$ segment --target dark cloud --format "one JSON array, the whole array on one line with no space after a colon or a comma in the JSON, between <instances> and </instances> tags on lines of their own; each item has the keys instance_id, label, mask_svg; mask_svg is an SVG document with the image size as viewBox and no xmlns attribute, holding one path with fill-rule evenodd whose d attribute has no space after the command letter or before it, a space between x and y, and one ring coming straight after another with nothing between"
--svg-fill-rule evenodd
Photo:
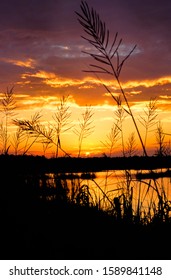
<instances>
[{"instance_id":1,"label":"dark cloud","mask_svg":"<svg viewBox=\"0 0 171 280\"><path fill-rule=\"evenodd\" d=\"M51 0L47 0L43 1L39 0L33 1L35 0L9 0L7 1L1 1L1 7L0 11L1 17L1 23L0 25L1 29L16 29L35 30L33 31L40 30L45 30L49 29L54 28L54 22L58 23L58 19L62 18L59 17L61 9L60 5L60 1Z\"/></svg>"},{"instance_id":2,"label":"dark cloud","mask_svg":"<svg viewBox=\"0 0 171 280\"><path fill-rule=\"evenodd\" d=\"M80 12L80 0L22 0L1 0L0 7L0 84L20 82L22 74L28 72L33 74L39 71L53 72L61 77L68 78L80 78L84 76L83 69L89 69L89 64L93 61L81 53L87 44L81 37L84 33L77 20L76 11ZM105 21L110 30L111 38L118 31L123 40L125 51L135 44L137 44L137 52L133 53L124 66L121 78L125 81L130 79L135 80L152 79L159 78L163 76L169 76L171 73L170 65L171 61L171 39L170 35L171 17L171 4L170 0L161 1L147 0L142 1L128 0L89 0L88 2L100 15L101 19ZM24 61L28 59L33 59L35 63L33 68L27 69L23 66L18 66L9 61L16 60ZM38 93L38 84L36 84L35 89ZM68 93L71 90L67 89ZM75 88L75 91L79 89Z\"/></svg>"}]
</instances>

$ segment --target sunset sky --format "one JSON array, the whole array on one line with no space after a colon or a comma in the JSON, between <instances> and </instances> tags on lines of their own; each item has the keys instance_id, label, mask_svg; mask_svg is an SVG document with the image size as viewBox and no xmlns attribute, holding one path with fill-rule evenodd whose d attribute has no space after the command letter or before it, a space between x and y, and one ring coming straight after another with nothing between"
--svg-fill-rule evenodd
<instances>
[{"instance_id":1,"label":"sunset sky","mask_svg":"<svg viewBox=\"0 0 171 280\"><path fill-rule=\"evenodd\" d=\"M7 87L14 87L17 108L16 111L18 119L29 119L37 112L41 112L43 124L51 122L60 98L64 96L69 96L69 105L73 127L61 136L62 147L73 156L78 154L78 137L73 131L79 124L86 106L92 106L93 112L93 122L94 130L92 134L83 141L82 156L101 155L109 152L104 144L110 131L115 116L116 104L96 76L91 73L82 72L90 69L89 64L94 63L93 59L82 52L93 48L80 36L85 34L77 19L75 11L80 12L80 0L1 0L0 5L0 87L1 97ZM157 121L161 121L164 132L171 134L171 38L170 34L171 22L171 0L162 1L156 0L87 0L87 3L97 11L109 30L112 39L118 31L119 37L123 39L121 47L121 56L124 58L133 46L138 45L124 65L120 79L143 137L144 129L139 120L144 113L143 111L151 98L157 98ZM135 132L138 150L140 144L130 118L126 115L123 125L124 141L126 142L131 133ZM117 97L119 93L118 86L114 78L105 75L99 77ZM157 147L154 130L149 132L148 147L154 151ZM30 153L41 154L43 145L37 144L31 148ZM119 141L115 149L117 156L121 149ZM166 136L164 141L169 142L171 137ZM53 150L46 152L49 156L53 155ZM11 130L16 130L12 125Z\"/></svg>"}]
</instances>

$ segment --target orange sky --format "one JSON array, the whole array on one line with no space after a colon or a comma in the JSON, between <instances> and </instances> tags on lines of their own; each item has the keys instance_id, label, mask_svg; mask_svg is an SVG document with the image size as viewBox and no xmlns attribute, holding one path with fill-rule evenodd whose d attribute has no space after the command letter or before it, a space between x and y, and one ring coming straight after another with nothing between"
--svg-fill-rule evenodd
<instances>
[{"instance_id":1,"label":"orange sky","mask_svg":"<svg viewBox=\"0 0 171 280\"><path fill-rule=\"evenodd\" d=\"M117 83L113 77L105 75L97 77L91 73L86 73L81 70L90 70L89 64L95 61L82 51L92 51L91 47L80 36L83 32L74 13L75 9L80 12L80 1L57 1L58 4L53 1L44 1L41 7L41 13L36 13L40 8L38 0L33 10L32 2L26 1L25 6L19 4L19 0L14 0L8 8L3 0L1 13L2 17L0 29L1 42L0 51L0 98L7 88L14 86L14 92L17 108L15 118L29 120L37 112L42 112L40 122L46 127L53 122L53 118L62 96L69 96L68 103L72 128L61 134L61 143L64 150L73 156L78 156L78 136L74 133L74 129L79 129L79 123L82 119L82 115L85 111L86 106L91 106L93 113L92 119L93 133L83 140L81 156L102 156L104 152L109 155L109 150L105 145L113 124L116 120L115 113L117 109L116 104L102 84L103 82L110 90L117 97L120 93ZM171 88L170 51L169 22L171 8L170 1L166 1L166 8L162 7L159 1L155 1L155 7L147 1L143 2L143 10L135 3L134 7L128 9L128 1L122 1L114 6L110 0L99 2L94 0L90 3L101 15L102 20L106 21L110 29L112 25L111 35L114 36L116 31L119 31L123 37L123 42L121 46L121 55L123 59L135 43L138 45L124 66L120 79L144 141L145 130L140 121L145 114L146 107L152 97L157 99L156 124L148 131L147 147L150 154L155 152L157 146L155 134L158 122L161 121L163 132L171 133L170 125L171 121ZM131 134L135 133L137 154L141 155L142 151L138 137L129 115L126 112L123 124L123 133L125 146ZM31 147L28 154L43 154L42 144L38 143ZM16 127L10 123L9 128L10 135L9 144L11 154L13 151L13 144L11 144ZM115 146L113 155L121 155L122 147L120 139ZM53 156L56 148L53 146L45 152L47 156ZM11 18L8 23L5 17L7 10ZM119 17L116 11L124 13L124 19ZM165 136L165 144L169 144L170 136ZM2 112L0 121L4 123L4 117ZM113 18L112 13L114 9L117 16ZM116 26L116 30L113 27L112 22ZM17 19L20 13L21 18ZM111 21L109 19L111 12Z\"/></svg>"},{"instance_id":2,"label":"orange sky","mask_svg":"<svg viewBox=\"0 0 171 280\"><path fill-rule=\"evenodd\" d=\"M40 112L41 116L40 122L46 127L54 122L53 117L57 111L57 107L60 106L60 98L69 96L67 103L71 115L69 119L71 123L71 129L61 134L61 141L63 149L68 153L74 156L78 155L78 137L74 132L74 128L79 129L79 122L82 121L82 114L85 112L86 106L91 106L93 114L92 119L93 133L83 140L81 156L102 156L103 153L109 154L109 148L105 144L113 124L117 122L116 114L117 107L113 99L103 86L93 77L86 78L78 80L70 80L68 85L68 79L58 79L51 73L40 73L33 79L40 79L39 87L44 93L46 86L48 89L46 95L42 94L35 94L34 88L30 76L26 75L22 82L22 77L18 87L17 84L14 89L14 96L16 101L15 118L20 119L26 119L31 120L35 113ZM165 77L157 80L146 81L146 80L140 82L136 81L130 81L122 84L130 102L132 111L134 115L142 136L144 139L145 129L141 124L141 117L145 117L146 107L150 101L142 99L143 92L150 92L151 89L156 88L162 92L167 90L169 77ZM149 129L147 142L148 148L152 148L152 154L157 146L155 132L158 122L161 121L164 131L169 133L171 120L169 96L162 94L156 104L156 125ZM142 155L142 149L130 116L125 111L125 118L123 122L123 131L125 146L131 133L135 133L137 154ZM29 151L29 154L43 154L42 144L38 143L33 145ZM107 86L108 84L114 95L118 96L119 91L114 81L104 81ZM113 150L113 155L122 155L122 147L121 140L118 140ZM55 150L54 146L46 151L46 156L54 156ZM28 94L22 94L22 88L27 89ZM13 126L10 136L16 131L16 126ZM166 136L164 141L169 142L170 137ZM66 94L64 94L64 88L66 88ZM58 93L56 97L54 90ZM87 102L84 101L87 96ZM126 107L123 101L124 109ZM139 101L139 94L141 97ZM96 94L97 98L95 99ZM12 153L12 145L11 150Z\"/></svg>"}]
</instances>

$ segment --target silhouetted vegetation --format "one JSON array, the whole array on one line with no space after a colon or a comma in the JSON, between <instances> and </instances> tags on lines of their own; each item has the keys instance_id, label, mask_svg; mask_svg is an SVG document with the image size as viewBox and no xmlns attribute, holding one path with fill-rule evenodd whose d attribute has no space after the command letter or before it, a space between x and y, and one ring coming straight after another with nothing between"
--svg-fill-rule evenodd
<instances>
[{"instance_id":1,"label":"silhouetted vegetation","mask_svg":"<svg viewBox=\"0 0 171 280\"><path fill-rule=\"evenodd\" d=\"M70 121L70 113L66 98L62 97L53 118L53 122L46 126L40 122L41 116L38 112L28 120L12 119L15 103L13 97L13 88L7 91L2 99L3 115L0 134L2 147L0 159L1 208L1 240L4 245L0 252L2 259L144 259L156 259L167 258L163 253L163 248L171 249L169 240L171 232L171 220L170 216L171 204L167 191L162 181L158 183L155 173L155 169L160 169L160 176L170 176L170 168L171 158L164 142L165 135L160 122L157 126L156 135L158 147L154 156L148 156L146 148L149 129L157 124L156 100L150 100L149 104L144 111L144 115L136 120L133 112L120 81L120 74L124 64L135 50L135 45L123 59L119 53L122 42L116 33L111 43L108 29L94 9L90 9L86 1L81 1L81 13L76 12L79 21L89 38L82 37L97 50L93 53L87 53L99 64L91 64L91 73L112 75L117 82L121 93L116 97L107 86L103 85L113 99L117 107L112 127L106 139L103 143L108 152L108 156L89 158L81 158L82 142L93 132L92 118L93 114L91 107L86 107L78 126L74 131L78 137L78 157L72 157L67 153L63 147L61 138L62 134L74 127ZM136 144L133 132L125 142L123 127L125 115L130 116L142 147L142 156L136 156ZM108 189L111 170L123 170L124 177L118 181L115 187ZM44 156L27 156L28 150L37 142L41 143L44 151ZM9 120L19 127L12 141L14 149L14 155L10 155ZM121 139L122 149L122 157L112 157L115 145ZM103 187L96 181L96 173L100 171L105 171L105 181ZM55 147L54 157L46 158L46 152L51 146ZM138 120L145 129L144 140L141 135L138 125ZM148 174L143 178L143 170L149 170ZM94 184L92 189L89 184L90 180ZM64 157L59 157L59 151L63 153ZM164 174L163 169L168 169ZM136 171L136 177L132 170Z\"/></svg>"},{"instance_id":2,"label":"silhouetted vegetation","mask_svg":"<svg viewBox=\"0 0 171 280\"><path fill-rule=\"evenodd\" d=\"M0 155L0 160L1 168L2 172L6 170L15 173L20 171L26 173L26 174L30 172L40 173L44 172L48 173L71 172L94 172L110 170L124 170L133 169L138 171L145 170L150 170L166 168L170 169L171 165L171 156L159 157L154 156L148 157L141 156L127 157L93 157L85 158L69 157L47 158L43 156L26 156L17 155L19 156L11 155Z\"/></svg>"},{"instance_id":3,"label":"silhouetted vegetation","mask_svg":"<svg viewBox=\"0 0 171 280\"><path fill-rule=\"evenodd\" d=\"M102 209L102 201L98 201L98 197L93 197L88 185L82 177L74 176L75 172L79 170L84 174L97 168L102 171L104 167L119 166L127 163L121 158L61 158L47 159L44 157L20 156L11 156L3 155L0 157L1 167L1 204L2 208L1 231L1 239L5 245L1 249L1 258L10 259L93 259L132 259L136 258L161 259L161 252L164 246L169 249L169 236L171 232L171 228L168 205L163 206L162 201L156 210L155 215L148 216L147 213L142 216L132 210L133 192L131 198L130 192L121 196L111 197L104 193L103 201L108 201L110 205L106 210ZM156 158L150 158L145 162L145 157L131 157L128 162L129 167L131 162L137 166L138 160L141 167L144 159L144 168L146 163L156 164ZM167 166L170 162L170 158L163 157L163 166ZM90 176L89 179L96 182L96 178ZM70 177L61 176L69 172ZM161 160L157 162L161 165ZM158 246L162 242L161 248ZM127 181L133 181L127 178Z\"/></svg>"}]
</instances>

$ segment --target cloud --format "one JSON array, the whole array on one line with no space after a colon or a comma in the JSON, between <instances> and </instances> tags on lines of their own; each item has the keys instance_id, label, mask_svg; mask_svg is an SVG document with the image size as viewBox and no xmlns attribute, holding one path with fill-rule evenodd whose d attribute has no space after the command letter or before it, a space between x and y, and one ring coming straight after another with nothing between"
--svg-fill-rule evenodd
<instances>
[{"instance_id":1,"label":"cloud","mask_svg":"<svg viewBox=\"0 0 171 280\"><path fill-rule=\"evenodd\" d=\"M31 59L28 59L23 61L15 59L2 58L1 60L7 63L10 63L17 66L29 68L34 68L35 66L35 60Z\"/></svg>"},{"instance_id":2,"label":"cloud","mask_svg":"<svg viewBox=\"0 0 171 280\"><path fill-rule=\"evenodd\" d=\"M105 90L96 77L90 77L90 73L83 72L83 70L90 70L89 64L95 63L90 57L82 52L83 50L92 51L92 47L81 38L84 32L77 20L76 11L80 11L80 5L81 1L55 0L36 1L30 0L10 0L8 1L2 0L0 14L1 19L0 30L0 78L1 86L5 87L11 84L16 84L18 93L24 92L28 93L34 97L40 95L52 96L57 95L72 94L79 104L91 103L101 104L104 102L113 102L107 95ZM121 75L121 81L131 101L131 102L148 100L152 96L170 96L170 76L171 42L170 33L171 19L170 15L171 9L171 2L167 0L162 6L160 1L148 0L141 1L129 0L116 1L110 0L93 0L87 2L98 12L109 28L111 37L118 31L120 36L123 40L121 48L121 55L125 55L135 43L137 47L129 59L124 65ZM111 76L99 76L117 95L118 89L115 80L111 80Z\"/></svg>"}]
</instances>

